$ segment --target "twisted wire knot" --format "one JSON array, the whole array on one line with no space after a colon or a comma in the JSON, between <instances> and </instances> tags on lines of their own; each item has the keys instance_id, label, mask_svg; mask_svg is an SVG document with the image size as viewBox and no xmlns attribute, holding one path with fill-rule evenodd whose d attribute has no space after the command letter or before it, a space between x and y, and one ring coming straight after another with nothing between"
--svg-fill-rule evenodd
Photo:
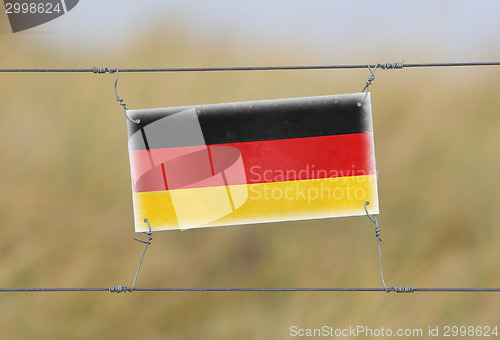
<instances>
[{"instance_id":1,"label":"twisted wire knot","mask_svg":"<svg viewBox=\"0 0 500 340\"><path fill-rule=\"evenodd\" d=\"M372 85L372 81L375 79L375 75L372 73L369 77L362 92L366 92L365 91L368 87Z\"/></svg>"},{"instance_id":2,"label":"twisted wire knot","mask_svg":"<svg viewBox=\"0 0 500 340\"><path fill-rule=\"evenodd\" d=\"M401 287L392 287L392 290L396 292L397 293L413 293L415 292L415 288L414 286L410 287L411 286L404 287L405 286ZM388 290L387 292L389 292Z\"/></svg>"},{"instance_id":3,"label":"twisted wire knot","mask_svg":"<svg viewBox=\"0 0 500 340\"><path fill-rule=\"evenodd\" d=\"M402 69L404 66L404 60L401 62L389 63L379 64L379 68L380 67L383 69Z\"/></svg>"},{"instance_id":4,"label":"twisted wire knot","mask_svg":"<svg viewBox=\"0 0 500 340\"><path fill-rule=\"evenodd\" d=\"M368 65L369 72L370 70L370 75L362 91L362 93L365 93L365 95L362 101L361 101L356 104L360 107L363 106L363 105L367 98L368 94L368 89L371 84L372 86L372 82L375 78L375 72L377 68L381 64L376 64L373 69L369 66Z\"/></svg>"},{"instance_id":5,"label":"twisted wire knot","mask_svg":"<svg viewBox=\"0 0 500 340\"><path fill-rule=\"evenodd\" d=\"M144 222L147 223L149 231L147 232L143 232L143 234L147 235L147 240L143 240L136 238L134 238L135 240L148 245L151 244L152 239L152 234L151 225L148 219L146 218L145 217Z\"/></svg>"},{"instance_id":6,"label":"twisted wire knot","mask_svg":"<svg viewBox=\"0 0 500 340\"><path fill-rule=\"evenodd\" d=\"M114 293L119 293L131 291L125 286L109 286L108 289L109 292Z\"/></svg>"},{"instance_id":7,"label":"twisted wire knot","mask_svg":"<svg viewBox=\"0 0 500 340\"><path fill-rule=\"evenodd\" d=\"M372 83L375 78L375 72L377 68L388 69L402 69L404 66L404 59L402 62L388 63L377 63L372 69L370 65L368 65L368 68L370 72L370 75L363 88L362 93L365 93L364 99L356 104L360 107L363 106L363 105L367 98L368 94L368 89L372 84Z\"/></svg>"},{"instance_id":8,"label":"twisted wire knot","mask_svg":"<svg viewBox=\"0 0 500 340\"><path fill-rule=\"evenodd\" d=\"M383 241L382 240L380 236L381 232L380 225L379 226L378 221L375 227L375 235L379 241Z\"/></svg>"},{"instance_id":9,"label":"twisted wire knot","mask_svg":"<svg viewBox=\"0 0 500 340\"><path fill-rule=\"evenodd\" d=\"M366 214L371 221L371 222L375 224L375 235L380 242L382 241L381 236L380 238L381 232L380 225L375 215L374 214L372 218L368 212L367 207L370 204L367 200L364 205L364 207Z\"/></svg>"},{"instance_id":10,"label":"twisted wire knot","mask_svg":"<svg viewBox=\"0 0 500 340\"><path fill-rule=\"evenodd\" d=\"M93 67L92 71L93 71L94 74L100 73L99 74L109 73L112 74L118 71L116 70L118 69L114 69L107 67Z\"/></svg>"}]
</instances>

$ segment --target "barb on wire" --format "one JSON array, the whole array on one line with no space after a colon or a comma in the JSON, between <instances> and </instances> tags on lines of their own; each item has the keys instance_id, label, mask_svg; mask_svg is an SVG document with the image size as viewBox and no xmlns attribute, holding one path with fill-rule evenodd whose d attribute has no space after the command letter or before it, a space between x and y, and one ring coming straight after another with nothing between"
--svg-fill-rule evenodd
<instances>
[{"instance_id":1,"label":"barb on wire","mask_svg":"<svg viewBox=\"0 0 500 340\"><path fill-rule=\"evenodd\" d=\"M130 291L129 290L126 286L110 286L106 289L110 292L118 293Z\"/></svg>"},{"instance_id":2,"label":"barb on wire","mask_svg":"<svg viewBox=\"0 0 500 340\"><path fill-rule=\"evenodd\" d=\"M381 68L385 70L386 69L401 69L407 65L404 64L404 60L401 62L389 63L379 64L377 65Z\"/></svg>"},{"instance_id":3,"label":"barb on wire","mask_svg":"<svg viewBox=\"0 0 500 340\"><path fill-rule=\"evenodd\" d=\"M95 67L95 65L92 69L92 72L96 74L98 73L101 74L109 73L112 74L117 70L117 68L113 69L111 69L107 67Z\"/></svg>"}]
</instances>

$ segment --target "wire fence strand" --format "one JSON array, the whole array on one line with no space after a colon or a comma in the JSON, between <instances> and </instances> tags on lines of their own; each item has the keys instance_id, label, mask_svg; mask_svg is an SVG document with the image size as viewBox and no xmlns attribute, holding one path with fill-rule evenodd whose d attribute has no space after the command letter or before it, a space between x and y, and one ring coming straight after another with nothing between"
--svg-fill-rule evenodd
<instances>
[{"instance_id":1,"label":"wire fence strand","mask_svg":"<svg viewBox=\"0 0 500 340\"><path fill-rule=\"evenodd\" d=\"M220 292L382 292L387 293L384 288L177 288L173 287L161 288L140 288L136 287L133 292ZM108 287L106 288L0 288L0 293L3 292L7 293L11 292L117 292ZM395 292L398 293L412 293L419 292L423 293L438 292L466 293L469 292L500 292L500 288L414 288L411 292ZM132 292L127 290L122 290L122 292Z\"/></svg>"},{"instance_id":2,"label":"wire fence strand","mask_svg":"<svg viewBox=\"0 0 500 340\"><path fill-rule=\"evenodd\" d=\"M244 66L222 67L190 67L168 68L109 68L105 67L81 68L14 68L11 69L7 68L0 69L0 72L7 73L105 73L109 70L117 70L122 73L125 72L206 72L229 71L259 71L282 70L309 70L360 69L373 68L380 65L383 69L400 68L412 68L435 67L455 67L478 66L500 66L500 62L446 62L442 63L387 63L365 64L323 65L307 65L285 66ZM386 67L389 65L401 65L401 67Z\"/></svg>"}]
</instances>

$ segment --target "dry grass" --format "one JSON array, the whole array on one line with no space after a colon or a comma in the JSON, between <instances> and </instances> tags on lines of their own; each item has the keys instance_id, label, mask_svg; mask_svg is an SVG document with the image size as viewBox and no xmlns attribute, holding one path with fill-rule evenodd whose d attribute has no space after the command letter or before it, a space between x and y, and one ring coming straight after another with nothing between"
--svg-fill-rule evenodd
<instances>
[{"instance_id":1,"label":"dry grass","mask_svg":"<svg viewBox=\"0 0 500 340\"><path fill-rule=\"evenodd\" d=\"M0 84L2 133L0 137L0 224L3 230L0 240L0 287L97 287L130 283L143 246L134 241L125 120L113 96L112 75L69 74L2 74ZM497 95L498 69L466 69L379 71L372 91L385 271L387 284L426 287L497 287L500 281L498 247L500 236L496 214L500 201L498 135L500 99ZM105 293L0 294L0 337L4 339L135 339L139 338L184 339L287 339L289 326L316 327L326 324L345 328L351 325L424 328L428 325L463 324L494 325L500 316L497 294L420 294L408 295L357 293L138 293L117 295ZM371 287L380 285L374 227L365 217L157 233L142 268L138 286L333 287ZM307 71L299 72L275 72L188 74L122 74L119 91L131 108L142 108L358 92L367 78L367 71ZM110 55L93 58L91 52L68 61L34 44L29 36L13 41L10 35L0 34L0 59L2 67L119 65L128 66L187 65L228 65L236 60L228 46L214 44L203 46L203 58L192 52L194 47L182 39L178 35L160 46L149 40ZM268 55L257 61L263 64L280 64L279 55Z\"/></svg>"}]
</instances>

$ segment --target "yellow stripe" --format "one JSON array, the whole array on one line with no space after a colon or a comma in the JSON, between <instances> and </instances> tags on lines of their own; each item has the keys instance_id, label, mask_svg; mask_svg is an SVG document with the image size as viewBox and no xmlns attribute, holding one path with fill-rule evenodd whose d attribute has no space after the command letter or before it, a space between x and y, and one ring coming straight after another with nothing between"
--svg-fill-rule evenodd
<instances>
[{"instance_id":1,"label":"yellow stripe","mask_svg":"<svg viewBox=\"0 0 500 340\"><path fill-rule=\"evenodd\" d=\"M239 185L234 185L227 187L213 187L189 189L181 189L158 192L141 192L133 194L136 232L147 231L147 226L143 218L148 218L154 231L164 230L244 224L322 218L364 215L364 201L370 201L369 212L373 214L379 214L376 175L360 176L266 183Z\"/></svg>"}]
</instances>

